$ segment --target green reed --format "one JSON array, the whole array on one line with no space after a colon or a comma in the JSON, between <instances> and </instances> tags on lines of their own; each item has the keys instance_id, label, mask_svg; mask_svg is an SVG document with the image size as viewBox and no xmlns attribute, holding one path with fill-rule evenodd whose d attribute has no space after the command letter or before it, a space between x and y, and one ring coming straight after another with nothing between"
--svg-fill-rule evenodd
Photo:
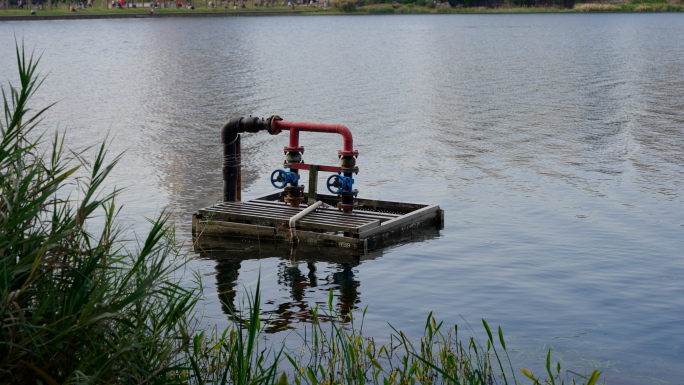
<instances>
[{"instance_id":1,"label":"green reed","mask_svg":"<svg viewBox=\"0 0 684 385\"><path fill-rule=\"evenodd\" d=\"M524 378L517 376L507 351L502 330L498 327L498 342L494 337L486 321L481 320L488 337L485 348L475 337L468 337L465 344L458 337L458 325L445 331L443 322L437 322L432 313L427 316L423 334L419 339L413 339L393 327L389 344L378 345L374 339L363 334L363 322L367 309L362 312L360 320L355 319L354 313L340 315L332 306L333 293L331 289L329 296L327 310L323 311L317 306L312 311L314 321L298 334L302 345L293 351L288 351L284 353L291 366L281 378L281 383L291 381L298 385L343 384L378 384L382 385L399 384L489 384L502 383L521 384ZM601 373L595 370L588 376L562 371L559 363L555 366L556 372L551 372L550 350L546 362L548 379L535 378L526 368L519 370L536 385L543 381L552 384L579 384L594 385ZM475 336L475 332L468 324L469 334ZM496 341L500 344L501 352L496 347Z\"/></svg>"},{"instance_id":2,"label":"green reed","mask_svg":"<svg viewBox=\"0 0 684 385\"><path fill-rule=\"evenodd\" d=\"M39 60L16 47L20 86L3 89L4 121L0 121L0 184L2 191L0 202L0 315L2 322L0 333L0 383L46 383L53 384L77 382L154 383L171 372L181 370L186 365L180 358L190 342L193 319L191 314L198 297L196 293L182 288L170 277L177 269L178 250L173 239L173 233L165 224L165 213L152 221L149 233L134 246L124 241L126 235L118 225L115 198L121 190L107 190L103 183L121 156L116 156L109 163L106 144L79 152L67 151L63 134L57 133L47 146L42 135L35 131L49 107L34 111L27 104L42 82L36 71ZM96 234L89 226L95 216L99 230Z\"/></svg>"}]
</instances>

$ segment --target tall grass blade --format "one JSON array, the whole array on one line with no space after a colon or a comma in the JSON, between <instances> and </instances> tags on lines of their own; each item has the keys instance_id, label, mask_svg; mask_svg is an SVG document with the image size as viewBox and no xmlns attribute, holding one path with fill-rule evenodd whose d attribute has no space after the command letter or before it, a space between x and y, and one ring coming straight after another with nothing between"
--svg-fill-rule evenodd
<instances>
[{"instance_id":1,"label":"tall grass blade","mask_svg":"<svg viewBox=\"0 0 684 385\"><path fill-rule=\"evenodd\" d=\"M548 373L550 377L550 381L552 385L555 385L555 380L550 368L550 359L551 349L549 349L547 355L546 361L546 365L547 373Z\"/></svg>"},{"instance_id":2,"label":"tall grass blade","mask_svg":"<svg viewBox=\"0 0 684 385\"><path fill-rule=\"evenodd\" d=\"M587 383L587 385L595 385L601 373L597 370L594 370L591 375L589 380Z\"/></svg>"}]
</instances>

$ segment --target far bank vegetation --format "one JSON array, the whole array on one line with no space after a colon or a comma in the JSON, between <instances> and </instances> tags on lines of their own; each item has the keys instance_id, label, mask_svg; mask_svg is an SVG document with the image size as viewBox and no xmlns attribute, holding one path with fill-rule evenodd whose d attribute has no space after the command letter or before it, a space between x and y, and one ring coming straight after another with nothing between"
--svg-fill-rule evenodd
<instances>
[{"instance_id":1,"label":"far bank vegetation","mask_svg":"<svg viewBox=\"0 0 684 385\"><path fill-rule=\"evenodd\" d=\"M387 14L396 13L506 13L547 12L684 12L684 0L623 1L617 0L598 0L590 2L581 2L574 0L440 0L431 1L427 0L332 0L331 4L334 11L345 13Z\"/></svg>"},{"instance_id":2,"label":"far bank vegetation","mask_svg":"<svg viewBox=\"0 0 684 385\"><path fill-rule=\"evenodd\" d=\"M618 0L314 0L292 0L289 5L288 0L180 0L180 7L175 1L129 0L115 0L113 4L111 0L5 0L0 2L0 16L30 16L33 9L40 16L63 15L109 14L130 13L151 13L150 6L156 15L174 13L293 12L304 14L390 14L457 13L506 13L589 12L684 12L684 0L636 0L632 1Z\"/></svg>"}]
</instances>

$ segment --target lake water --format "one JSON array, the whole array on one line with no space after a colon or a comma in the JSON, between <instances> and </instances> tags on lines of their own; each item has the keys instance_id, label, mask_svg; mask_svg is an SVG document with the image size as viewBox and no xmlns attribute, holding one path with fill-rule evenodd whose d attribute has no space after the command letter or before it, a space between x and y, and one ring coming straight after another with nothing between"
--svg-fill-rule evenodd
<instances>
[{"instance_id":1,"label":"lake water","mask_svg":"<svg viewBox=\"0 0 684 385\"><path fill-rule=\"evenodd\" d=\"M547 348L568 368L578 371L604 370L608 384L684 383L684 14L548 14L540 15L414 15L104 20L0 23L0 79L15 80L14 38L42 53L41 69L48 77L35 100L36 106L58 101L46 121L48 127L68 127L71 146L84 146L110 135L113 153L128 150L109 185L129 188L119 200L133 230L145 230L144 216L153 216L164 208L172 210L180 238L189 243L190 214L221 199L219 128L227 118L238 115L281 116L288 120L345 124L353 131L360 170L356 184L362 197L440 204L446 211L445 229L418 234L418 240L382 250L358 264L325 261L326 255L310 256L314 262L290 262L288 250L265 250L260 259L235 260L249 254L239 248L217 260L200 255L189 265L205 276L207 321L224 326L229 322L217 294L219 287L236 287L238 300L261 276L266 310L281 328L296 328L309 306L326 300L331 287L340 310L369 308L363 330L383 342L389 335L389 323L417 339L429 311L447 324L463 324L462 316L479 331L480 317L503 328L516 367L524 366L541 375ZM269 173L281 165L288 134L273 136L262 134L243 135L243 198L273 191ZM340 137L304 132L300 139L308 162L336 165Z\"/></svg>"}]
</instances>

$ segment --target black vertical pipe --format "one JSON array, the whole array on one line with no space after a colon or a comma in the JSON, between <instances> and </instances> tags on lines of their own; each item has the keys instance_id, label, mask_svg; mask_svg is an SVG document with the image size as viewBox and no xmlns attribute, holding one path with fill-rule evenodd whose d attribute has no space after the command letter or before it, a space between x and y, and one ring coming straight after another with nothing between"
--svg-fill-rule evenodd
<instances>
[{"instance_id":1,"label":"black vertical pipe","mask_svg":"<svg viewBox=\"0 0 684 385\"><path fill-rule=\"evenodd\" d=\"M237 201L241 201L241 190L242 184L241 171L241 167L238 167L237 170L238 173L237 178L236 193L236 197ZM236 155L238 159L241 159L241 137L242 136L238 135L236 145L236 150L237 154Z\"/></svg>"},{"instance_id":2,"label":"black vertical pipe","mask_svg":"<svg viewBox=\"0 0 684 385\"><path fill-rule=\"evenodd\" d=\"M240 135L236 134L233 137L223 137L223 164L222 168L223 174L223 191L224 193L223 200L227 202L232 201L237 201L237 185L239 169L241 166L240 160L237 155L237 142Z\"/></svg>"},{"instance_id":3,"label":"black vertical pipe","mask_svg":"<svg viewBox=\"0 0 684 385\"><path fill-rule=\"evenodd\" d=\"M231 118L222 126L221 135L221 140L223 148L223 160L222 164L223 184L223 200L227 202L230 201L237 201L241 198L240 187L241 162L239 148L239 133L250 132L256 132L265 130L274 135L280 132L271 129L271 121L273 117L267 119L263 119L249 116L248 118L240 117Z\"/></svg>"}]
</instances>

